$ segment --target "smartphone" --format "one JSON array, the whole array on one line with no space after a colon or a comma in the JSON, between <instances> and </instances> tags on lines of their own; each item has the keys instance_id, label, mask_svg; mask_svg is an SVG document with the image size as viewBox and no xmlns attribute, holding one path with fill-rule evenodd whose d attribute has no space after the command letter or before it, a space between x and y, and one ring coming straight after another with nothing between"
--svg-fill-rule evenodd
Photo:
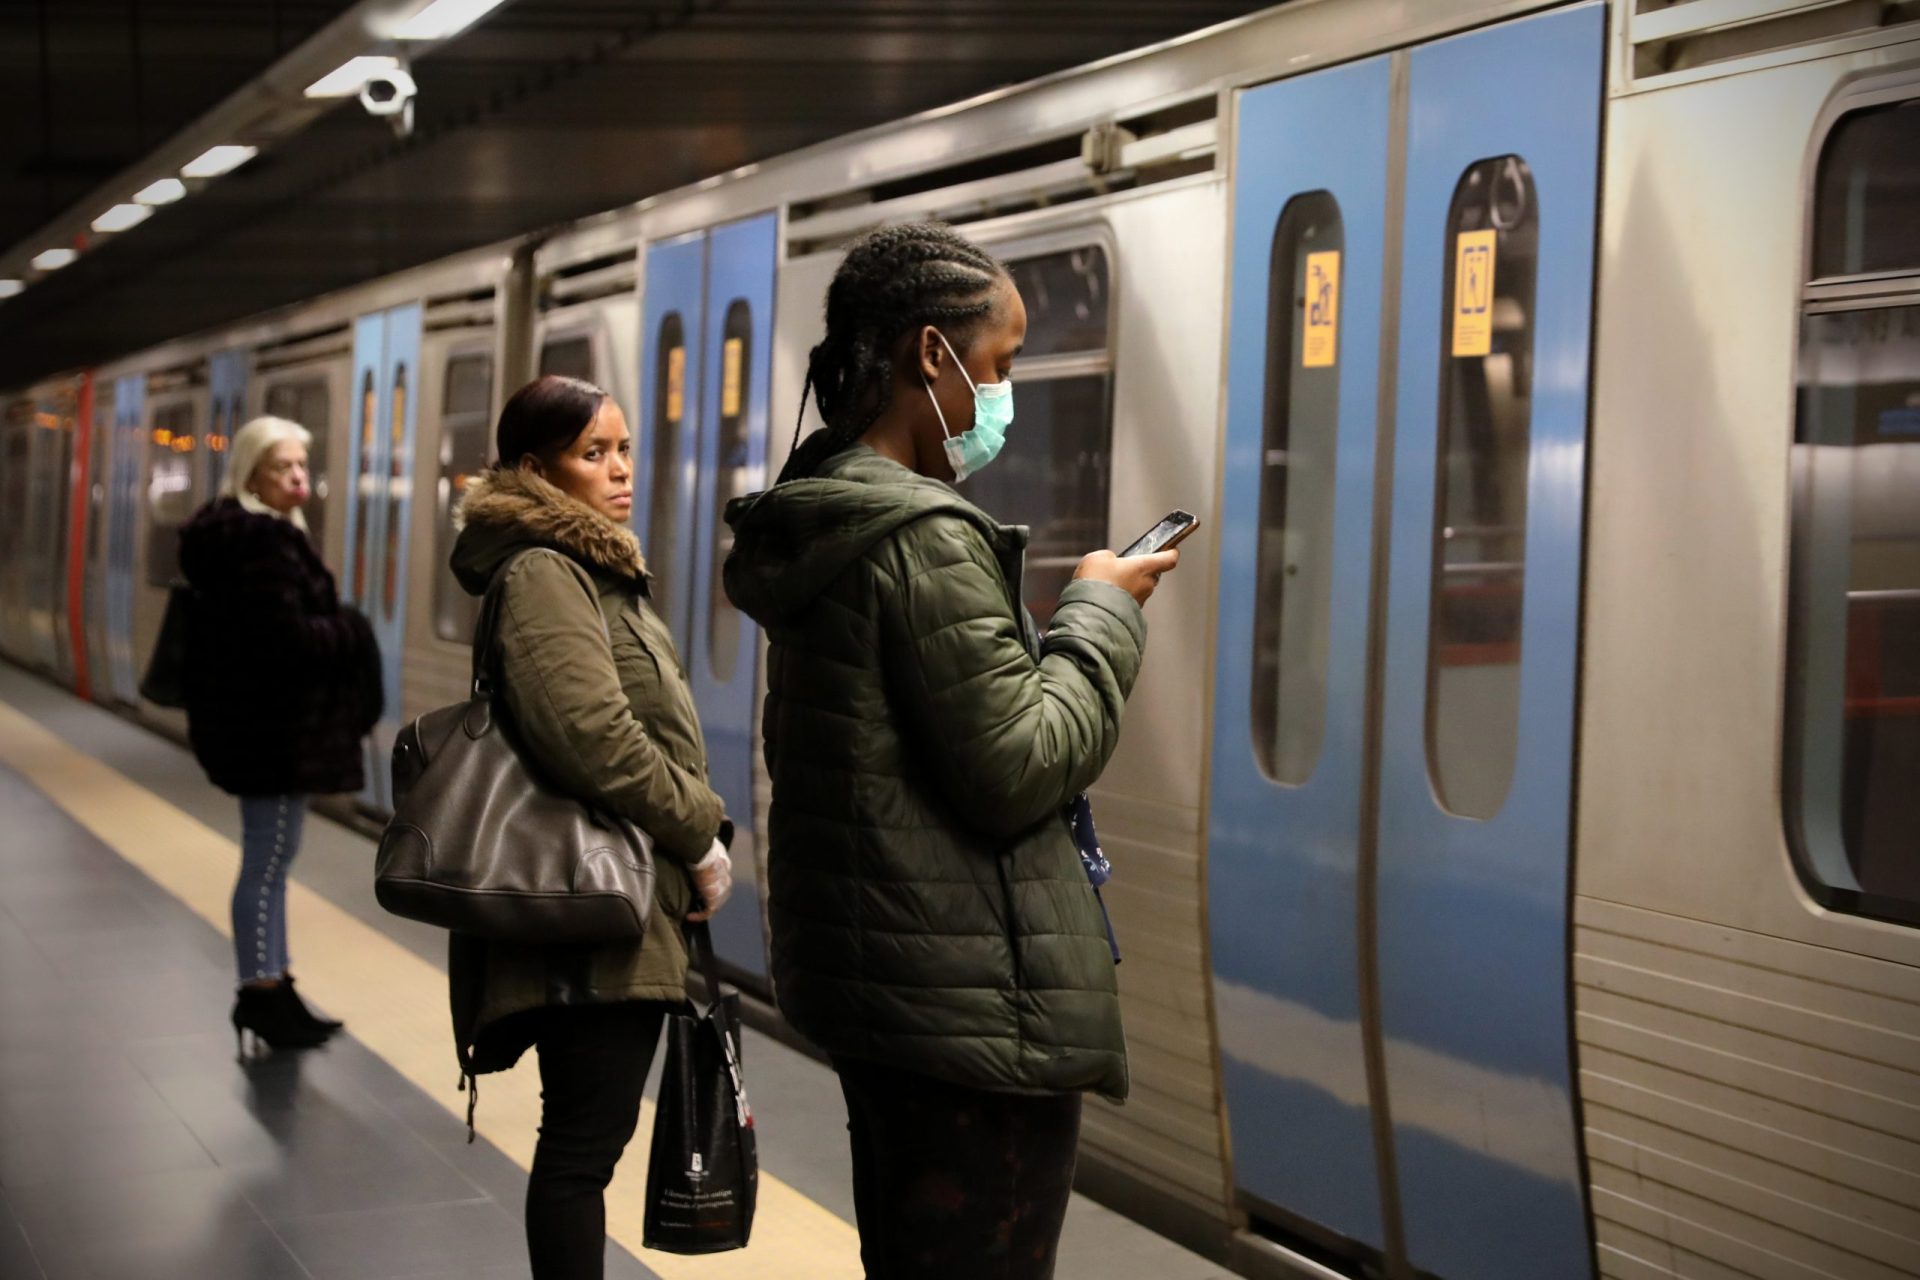
<instances>
[{"instance_id":1,"label":"smartphone","mask_svg":"<svg viewBox=\"0 0 1920 1280\"><path fill-rule=\"evenodd\" d=\"M1122 558L1156 553L1176 546L1198 527L1198 519L1192 513L1182 510L1174 510L1118 554Z\"/></svg>"}]
</instances>

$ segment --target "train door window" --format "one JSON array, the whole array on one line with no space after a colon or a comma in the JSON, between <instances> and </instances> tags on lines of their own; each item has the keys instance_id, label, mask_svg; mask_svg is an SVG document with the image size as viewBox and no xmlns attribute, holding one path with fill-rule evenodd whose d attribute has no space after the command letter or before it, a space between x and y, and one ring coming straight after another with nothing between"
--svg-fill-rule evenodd
<instances>
[{"instance_id":1,"label":"train door window","mask_svg":"<svg viewBox=\"0 0 1920 1280\"><path fill-rule=\"evenodd\" d=\"M1329 192L1297 195L1283 208L1275 227L1270 260L1267 347L1252 659L1251 728L1256 759L1266 776L1286 785L1302 785L1310 778L1320 754L1326 711L1338 401L1337 316L1345 232L1338 204Z\"/></svg>"},{"instance_id":2,"label":"train door window","mask_svg":"<svg viewBox=\"0 0 1920 1280\"><path fill-rule=\"evenodd\" d=\"M330 393L328 381L323 375L278 383L269 388L264 405L265 413L292 421L307 429L311 437L308 448L310 500L304 512L313 545L323 549L330 488L327 460L330 431Z\"/></svg>"},{"instance_id":3,"label":"train door window","mask_svg":"<svg viewBox=\"0 0 1920 1280\"><path fill-rule=\"evenodd\" d=\"M752 327L751 305L738 297L727 306L722 333L719 425L711 502L713 547L709 593L708 645L710 671L722 684L731 680L737 666L740 635L739 615L723 588L724 563L733 545L732 529L723 516L728 503L745 493L748 470L748 414L751 401Z\"/></svg>"},{"instance_id":4,"label":"train door window","mask_svg":"<svg viewBox=\"0 0 1920 1280\"><path fill-rule=\"evenodd\" d=\"M211 402L209 428L205 441L207 453L207 493L217 495L224 478L232 439L240 427L241 404L238 396L215 397Z\"/></svg>"},{"instance_id":5,"label":"train door window","mask_svg":"<svg viewBox=\"0 0 1920 1280\"><path fill-rule=\"evenodd\" d=\"M1456 815L1484 819L1498 813L1511 786L1517 754L1536 283L1539 225L1535 185L1525 160L1511 155L1477 162L1456 186L1441 251L1446 254L1441 390L1438 419L1435 514L1430 595L1426 741L1430 779L1442 804Z\"/></svg>"},{"instance_id":6,"label":"train door window","mask_svg":"<svg viewBox=\"0 0 1920 1280\"><path fill-rule=\"evenodd\" d=\"M390 417L389 466L382 497L385 503L385 541L382 588L383 616L389 620L397 616L399 566L406 540L402 517L410 483L410 451L407 446L406 431L410 377L409 366L403 360L394 367Z\"/></svg>"},{"instance_id":7,"label":"train door window","mask_svg":"<svg viewBox=\"0 0 1920 1280\"><path fill-rule=\"evenodd\" d=\"M590 336L583 334L549 339L542 345L538 371L543 375L554 374L592 382L596 381L594 356Z\"/></svg>"},{"instance_id":8,"label":"train door window","mask_svg":"<svg viewBox=\"0 0 1920 1280\"><path fill-rule=\"evenodd\" d=\"M1065 250L1014 258L1007 264L1029 313L1026 342L1016 368L1017 421L996 464L959 485L960 492L997 518L1030 526L1032 534L1027 557L1024 602L1040 626L1046 626L1081 557L1107 544L1110 483L1112 379L1111 334L1111 264L1104 246L1091 243Z\"/></svg>"},{"instance_id":9,"label":"train door window","mask_svg":"<svg viewBox=\"0 0 1920 1280\"><path fill-rule=\"evenodd\" d=\"M378 396L374 370L368 369L363 376L360 392L361 400L359 454L359 473L355 476L350 505L350 517L354 549L351 570L351 599L365 608L371 550L369 544L372 527L372 504L376 482L372 469L374 465Z\"/></svg>"},{"instance_id":10,"label":"train door window","mask_svg":"<svg viewBox=\"0 0 1920 1280\"><path fill-rule=\"evenodd\" d=\"M651 595L653 605L671 624L676 606L671 569L674 564L679 513L680 471L678 463L690 399L690 391L685 324L679 312L669 312L662 320L654 352L652 427L648 464L648 528L644 549L652 576Z\"/></svg>"},{"instance_id":11,"label":"train door window","mask_svg":"<svg viewBox=\"0 0 1920 1280\"><path fill-rule=\"evenodd\" d=\"M154 408L149 451L148 490L147 577L150 587L165 588L178 576L178 530L191 514L194 498L192 468L196 442L194 412L190 402L178 402Z\"/></svg>"},{"instance_id":12,"label":"train door window","mask_svg":"<svg viewBox=\"0 0 1920 1280\"><path fill-rule=\"evenodd\" d=\"M1787 824L1801 873L1818 898L1834 908L1920 925L1920 747L1920 221L1915 220L1913 193L1920 176L1920 99L1843 115L1828 137L1816 172L1811 282L1804 289L1794 447L1786 770ZM1821 280L1869 272L1886 275L1869 302Z\"/></svg>"},{"instance_id":13,"label":"train door window","mask_svg":"<svg viewBox=\"0 0 1920 1280\"><path fill-rule=\"evenodd\" d=\"M480 601L466 592L451 573L450 558L456 534L454 521L469 482L487 466L490 441L493 360L489 353L453 355L446 368L439 447L439 475L436 493L436 572L434 598L435 633L444 640L470 643Z\"/></svg>"}]
</instances>

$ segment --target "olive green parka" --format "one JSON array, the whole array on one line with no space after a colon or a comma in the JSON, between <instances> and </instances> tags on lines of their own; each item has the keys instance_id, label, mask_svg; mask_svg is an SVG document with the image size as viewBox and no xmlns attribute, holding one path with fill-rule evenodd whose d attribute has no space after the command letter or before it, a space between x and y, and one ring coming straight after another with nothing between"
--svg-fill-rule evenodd
<instances>
[{"instance_id":1,"label":"olive green parka","mask_svg":"<svg viewBox=\"0 0 1920 1280\"><path fill-rule=\"evenodd\" d=\"M564 947L487 943L455 935L449 969L456 1037L472 1054L475 1073L506 1069L533 1040L530 1020L513 1016L546 1006L635 1000L682 1001L687 960L679 926L692 898L686 867L699 860L726 825L721 801L708 784L705 749L693 699L669 632L648 602L644 561L635 535L528 471L495 469L472 481L459 511L461 527L450 560L461 587L478 596L504 571L503 599L491 663L506 721L524 758L558 787L638 823L654 840L656 892L649 928L640 944Z\"/></svg>"},{"instance_id":2,"label":"olive green parka","mask_svg":"<svg viewBox=\"0 0 1920 1280\"><path fill-rule=\"evenodd\" d=\"M824 461L814 477L784 483L729 506L736 541L723 578L731 600L766 629L770 643L763 739L773 787L767 860L773 977L780 1007L793 1026L832 1055L875 1062L982 1089L1025 1093L1089 1090L1122 1100L1129 1084L1115 968L1101 914L1069 829L1064 807L1099 776L1117 743L1124 704L1140 668L1146 631L1140 605L1114 585L1078 580L1066 588L1044 641L1019 603L1027 530L999 525L948 487L857 445Z\"/></svg>"}]
</instances>

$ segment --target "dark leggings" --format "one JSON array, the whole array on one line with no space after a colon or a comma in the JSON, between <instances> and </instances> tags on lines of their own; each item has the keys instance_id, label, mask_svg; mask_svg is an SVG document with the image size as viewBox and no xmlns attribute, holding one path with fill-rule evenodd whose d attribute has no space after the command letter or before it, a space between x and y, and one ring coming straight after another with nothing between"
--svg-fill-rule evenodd
<instances>
[{"instance_id":1,"label":"dark leggings","mask_svg":"<svg viewBox=\"0 0 1920 1280\"><path fill-rule=\"evenodd\" d=\"M533 1280L601 1280L604 1273L605 1241L604 1189L636 1127L644 1088L669 1005L635 1001L615 1004L557 1007L543 1011L536 1041L542 1090L542 1117L528 1184L525 1217Z\"/></svg>"},{"instance_id":2,"label":"dark leggings","mask_svg":"<svg viewBox=\"0 0 1920 1280\"><path fill-rule=\"evenodd\" d=\"M1020 1095L981 1091L851 1059L834 1062L848 1106L855 1204L866 1280L1050 1280L1072 1186L1081 1110L1080 1094Z\"/></svg>"}]
</instances>

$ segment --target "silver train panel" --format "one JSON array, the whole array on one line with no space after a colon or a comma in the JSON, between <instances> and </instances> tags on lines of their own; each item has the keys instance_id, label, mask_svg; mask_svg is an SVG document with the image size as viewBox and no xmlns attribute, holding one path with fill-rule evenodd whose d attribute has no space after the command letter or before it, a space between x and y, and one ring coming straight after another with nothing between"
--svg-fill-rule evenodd
<instances>
[{"instance_id":1,"label":"silver train panel","mask_svg":"<svg viewBox=\"0 0 1920 1280\"><path fill-rule=\"evenodd\" d=\"M1815 1276L1920 1276L1920 931L1824 910L1798 882L1784 833L1781 777L1796 334L1815 126L1831 94L1850 73L1915 58L1909 44L1619 97L1611 106L1603 228L1587 582L1575 944L1576 1020L1595 1229L1603 1275L1625 1277Z\"/></svg>"}]
</instances>

